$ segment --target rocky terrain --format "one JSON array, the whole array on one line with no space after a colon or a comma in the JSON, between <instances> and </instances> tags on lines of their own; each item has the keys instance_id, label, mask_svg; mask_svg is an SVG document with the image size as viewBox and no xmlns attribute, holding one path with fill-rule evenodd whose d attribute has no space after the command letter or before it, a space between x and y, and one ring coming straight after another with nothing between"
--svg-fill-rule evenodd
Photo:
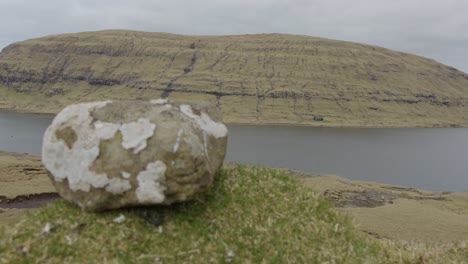
<instances>
[{"instance_id":1,"label":"rocky terrain","mask_svg":"<svg viewBox=\"0 0 468 264\"><path fill-rule=\"evenodd\" d=\"M169 98L175 101L211 101L219 106L227 123L238 123L314 125L326 126L427 127L468 126L468 75L453 68L429 59L374 46L314 37L280 34L270 34L227 36L186 36L162 33L152 33L117 30L49 36L11 44L0 52L0 109L28 112L56 113L66 105L75 102L108 99L136 99Z\"/></svg>"}]
</instances>

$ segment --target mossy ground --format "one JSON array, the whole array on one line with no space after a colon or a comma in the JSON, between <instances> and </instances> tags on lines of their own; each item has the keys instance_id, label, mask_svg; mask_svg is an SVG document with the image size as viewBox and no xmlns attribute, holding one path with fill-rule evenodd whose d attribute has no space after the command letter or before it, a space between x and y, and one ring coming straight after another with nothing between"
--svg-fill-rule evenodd
<instances>
[{"instance_id":1,"label":"mossy ground","mask_svg":"<svg viewBox=\"0 0 468 264\"><path fill-rule=\"evenodd\" d=\"M193 201L168 207L137 208L97 213L86 213L63 201L58 201L33 212L26 218L12 228L1 231L0 246L0 262L11 263L75 263L106 262L127 263L151 263L158 261L165 263L221 263L225 262L242 263L342 263L388 263L392 262L415 263L442 263L446 261L459 262L468 260L468 244L446 244L442 246L429 246L422 244L372 240L355 231L349 218L335 210L331 204L300 183L299 179L291 176L280 170L246 166L225 167L219 172L213 185L208 192L200 195ZM140 217L142 212L165 219L160 226L150 224ZM123 213L126 220L119 224L113 220ZM48 224L51 228L48 233L44 229Z\"/></svg>"}]
</instances>

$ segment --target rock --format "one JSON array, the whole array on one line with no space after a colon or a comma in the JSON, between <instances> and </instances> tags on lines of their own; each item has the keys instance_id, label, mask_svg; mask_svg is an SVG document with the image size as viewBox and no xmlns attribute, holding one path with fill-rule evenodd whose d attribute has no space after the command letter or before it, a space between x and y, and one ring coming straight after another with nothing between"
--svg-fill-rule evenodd
<instances>
[{"instance_id":1,"label":"rock","mask_svg":"<svg viewBox=\"0 0 468 264\"><path fill-rule=\"evenodd\" d=\"M323 117L319 115L315 115L313 118L314 121L322 121L325 119Z\"/></svg>"},{"instance_id":2,"label":"rock","mask_svg":"<svg viewBox=\"0 0 468 264\"><path fill-rule=\"evenodd\" d=\"M76 204L86 211L97 211L132 206L163 204L166 205L191 199L194 195L207 189L213 181L215 174L222 164L226 153L228 130L220 120L219 112L209 104L178 104L162 99L147 101L106 101L83 103L68 106L57 115L45 133L43 143L42 160L56 189L63 198Z\"/></svg>"},{"instance_id":3,"label":"rock","mask_svg":"<svg viewBox=\"0 0 468 264\"><path fill-rule=\"evenodd\" d=\"M125 222L126 218L123 214L121 214L113 220L114 222L120 224L124 222Z\"/></svg>"}]
</instances>

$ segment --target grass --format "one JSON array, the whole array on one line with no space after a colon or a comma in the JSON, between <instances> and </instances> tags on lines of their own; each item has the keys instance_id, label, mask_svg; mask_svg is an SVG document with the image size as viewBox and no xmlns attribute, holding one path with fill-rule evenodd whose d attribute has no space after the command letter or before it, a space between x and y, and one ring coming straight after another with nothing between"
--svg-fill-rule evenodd
<instances>
[{"instance_id":1,"label":"grass","mask_svg":"<svg viewBox=\"0 0 468 264\"><path fill-rule=\"evenodd\" d=\"M161 227L151 226L137 215L143 209L129 209L99 214L91 214L85 213L63 202L57 202L43 209L28 219L34 219L34 223L21 223L17 233L6 242L11 246L6 250L4 246L2 256L16 258L29 262L45 255L46 260L51 262L74 261L101 261L117 259L123 262L131 262L138 260L152 262L154 258L177 261L218 262L227 261L229 250L235 254L233 260L259 262L283 262L287 260L294 262L310 260L321 261L334 259L341 262L348 258L363 259L363 253L373 252L374 247L356 239L346 217L334 212L330 204L309 191L301 190L295 179L264 168L237 167L232 169L225 169L220 172L214 185L209 192L199 197L196 201L165 208L150 208L151 213L164 215L165 220ZM46 223L50 223L55 227L48 235L40 234ZM121 224L114 223L113 220L122 212L128 220ZM74 242L72 246L67 245L67 235Z\"/></svg>"},{"instance_id":2,"label":"grass","mask_svg":"<svg viewBox=\"0 0 468 264\"><path fill-rule=\"evenodd\" d=\"M462 261L468 259L467 243L429 247L425 245L374 241L355 231L350 218L334 210L331 204L301 184L297 178L289 176L281 170L247 166L225 167L219 172L213 185L208 192L200 195L193 201L168 207L134 208L98 213L87 213L64 201L57 201L34 212L10 229L0 231L0 263L89 263L93 262L106 263L153 263L157 261L164 263L322 263L427 263L419 261ZM140 217L142 212L165 219L160 226L151 225ZM122 213L127 219L120 224L113 221ZM47 225L51 228L49 232L44 230Z\"/></svg>"}]
</instances>

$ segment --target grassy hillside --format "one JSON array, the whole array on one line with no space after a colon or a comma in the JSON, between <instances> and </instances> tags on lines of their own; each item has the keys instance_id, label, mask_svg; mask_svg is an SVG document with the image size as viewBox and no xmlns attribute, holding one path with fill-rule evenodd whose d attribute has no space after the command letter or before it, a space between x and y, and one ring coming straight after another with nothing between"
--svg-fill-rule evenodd
<instances>
[{"instance_id":1,"label":"grassy hillside","mask_svg":"<svg viewBox=\"0 0 468 264\"><path fill-rule=\"evenodd\" d=\"M215 102L224 114L226 122L251 123L270 123L341 126L468 126L468 75L455 69L426 58L373 46L314 37L279 34L270 34L227 36L190 36L117 30L49 36L15 43L5 48L0 54L0 108L31 112L56 112L65 105L73 102L103 99L168 97L176 101L194 101L205 100ZM313 121L314 115L324 116L324 121Z\"/></svg>"},{"instance_id":2,"label":"grassy hillside","mask_svg":"<svg viewBox=\"0 0 468 264\"><path fill-rule=\"evenodd\" d=\"M0 230L0 263L17 263L43 262L52 263L87 263L91 262L108 263L230 263L396 263L461 263L468 258L467 244L463 242L434 245L419 243L398 242L386 240L374 241L355 231L348 217L334 210L331 204L301 184L298 178L287 175L284 171L257 167L236 166L223 168L217 176L214 184L207 193L201 195L194 201L169 207L137 208L101 213L87 213L63 201L57 201L32 213L12 228ZM159 227L147 222L142 217L143 213L163 220ZM120 215L126 216L123 222L116 221Z\"/></svg>"}]
</instances>

